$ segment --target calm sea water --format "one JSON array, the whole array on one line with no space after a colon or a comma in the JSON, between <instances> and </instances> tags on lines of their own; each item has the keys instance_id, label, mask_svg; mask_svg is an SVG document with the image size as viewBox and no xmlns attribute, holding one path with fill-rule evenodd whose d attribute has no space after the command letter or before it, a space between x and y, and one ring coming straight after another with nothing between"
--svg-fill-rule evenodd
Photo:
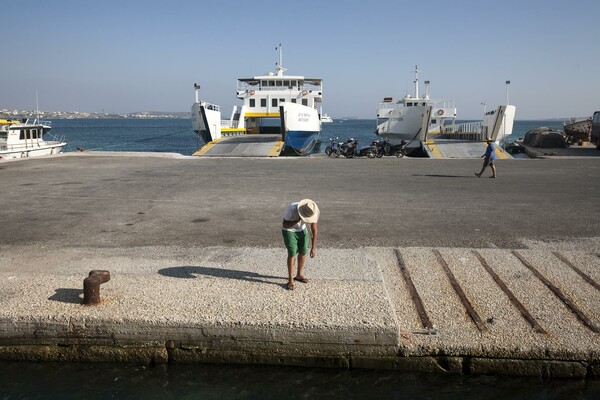
<instances>
[{"instance_id":1,"label":"calm sea water","mask_svg":"<svg viewBox=\"0 0 600 400\"><path fill-rule=\"evenodd\" d=\"M274 400L289 399L430 399L434 400L509 399L535 400L550 399L566 399L571 400L600 398L600 381L567 380L563 379L550 380L516 377L442 375L438 374L418 374L369 370L341 370L306 368L258 366L208 365L178 365L147 367L107 364L0 363L0 399L147 399L225 399L229 400L254 399Z\"/></svg>"},{"instance_id":2,"label":"calm sea water","mask_svg":"<svg viewBox=\"0 0 600 400\"><path fill-rule=\"evenodd\" d=\"M173 152L185 155L191 155L203 145L191 128L191 120L183 119L74 119L72 120L53 120L51 133L57 136L64 136L68 143L67 151L76 151L79 147L89 151L130 151L153 152ZM323 124L323 130L319 139L325 144L319 147L323 151L330 137L337 137L342 140L352 137L359 141L359 146L369 145L374 138L375 120L355 119L357 120L337 120L332 123ZM523 136L529 130L543 125L557 130L562 128L562 121L515 121L513 133L507 140L513 140Z\"/></svg>"},{"instance_id":3,"label":"calm sea water","mask_svg":"<svg viewBox=\"0 0 600 400\"><path fill-rule=\"evenodd\" d=\"M531 378L496 376L465 376L401 373L388 371L350 370L256 366L202 365L175 365L150 368L137 366L109 364L88 364L22 363L0 362L0 399L78 399L83 398L106 399L113 398L178 399L194 398L211 399L388 399L600 399L600 380L546 380ZM173 152L190 155L201 146L188 120L164 119L138 120L126 119L91 119L87 120L54 120L52 133L65 136L70 145L67 151L76 151L79 146L85 150ZM375 120L345 120L323 125L322 140L327 141L329 137L337 137L342 140L353 136L366 145L374 138ZM516 121L513 138L521 137L530 129L541 126L561 129L561 122L537 121Z\"/></svg>"}]
</instances>

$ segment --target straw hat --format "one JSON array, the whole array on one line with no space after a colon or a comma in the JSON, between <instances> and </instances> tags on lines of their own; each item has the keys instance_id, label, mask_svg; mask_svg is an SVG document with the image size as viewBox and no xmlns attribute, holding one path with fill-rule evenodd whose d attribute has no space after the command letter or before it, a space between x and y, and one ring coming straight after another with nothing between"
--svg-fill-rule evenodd
<instances>
[{"instance_id":1,"label":"straw hat","mask_svg":"<svg viewBox=\"0 0 600 400\"><path fill-rule=\"evenodd\" d=\"M306 223L314 223L318 221L320 214L319 208L315 202L309 199L302 199L298 204L298 212L301 219Z\"/></svg>"}]
</instances>

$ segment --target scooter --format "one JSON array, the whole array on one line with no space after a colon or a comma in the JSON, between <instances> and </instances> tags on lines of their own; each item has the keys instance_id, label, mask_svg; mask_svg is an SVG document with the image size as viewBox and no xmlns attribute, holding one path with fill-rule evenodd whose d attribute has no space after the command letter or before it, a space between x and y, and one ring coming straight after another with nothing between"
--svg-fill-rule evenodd
<instances>
[{"instance_id":1,"label":"scooter","mask_svg":"<svg viewBox=\"0 0 600 400\"><path fill-rule=\"evenodd\" d=\"M340 152L340 154L344 155L347 158L352 158L355 156L358 143L357 139L352 138L348 138L345 142L341 144L339 148Z\"/></svg>"},{"instance_id":2,"label":"scooter","mask_svg":"<svg viewBox=\"0 0 600 400\"><path fill-rule=\"evenodd\" d=\"M406 145L409 143L403 140L402 140L400 144L396 145L389 145L389 147L386 154L390 155L394 155L399 158L400 158L404 157L407 153L406 149Z\"/></svg>"},{"instance_id":3,"label":"scooter","mask_svg":"<svg viewBox=\"0 0 600 400\"><path fill-rule=\"evenodd\" d=\"M383 157L386 153L386 147L388 147L388 143L387 140L384 140L376 139L372 141L371 145L367 151L366 152L367 157L371 158L375 158L375 157L379 158Z\"/></svg>"},{"instance_id":4,"label":"scooter","mask_svg":"<svg viewBox=\"0 0 600 400\"><path fill-rule=\"evenodd\" d=\"M332 155L337 158L340 154L340 148L342 144L341 142L338 142L338 137L336 137L334 141L334 138L330 138L330 141L328 145L325 150L325 154L327 154L327 156L331 157Z\"/></svg>"}]
</instances>

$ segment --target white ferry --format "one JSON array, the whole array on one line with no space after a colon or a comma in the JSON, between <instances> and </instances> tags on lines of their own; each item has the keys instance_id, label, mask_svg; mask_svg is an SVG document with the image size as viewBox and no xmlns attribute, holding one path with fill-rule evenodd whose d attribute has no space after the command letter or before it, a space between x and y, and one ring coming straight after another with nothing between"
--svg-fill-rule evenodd
<instances>
[{"instance_id":1,"label":"white ferry","mask_svg":"<svg viewBox=\"0 0 600 400\"><path fill-rule=\"evenodd\" d=\"M315 145L321 129L321 120L318 110L322 101L322 79L299 76L284 75L285 69L282 65L282 52L280 44L277 72L246 78L238 78L237 97L244 102L240 109L235 105L229 120L222 120L219 106L199 100L199 85L195 85L196 100L191 109L193 130L199 134L206 143L231 135L274 134L280 135L287 154L305 155L310 153Z\"/></svg>"},{"instance_id":2,"label":"white ferry","mask_svg":"<svg viewBox=\"0 0 600 400\"><path fill-rule=\"evenodd\" d=\"M454 126L456 118L456 109L454 105L454 100L434 100L429 97L429 81L425 81L426 91L425 95L419 96L418 66L415 66L415 92L413 97L409 93L400 100L394 101L392 97L386 97L378 103L377 114L377 125L375 133L385 139L393 145L403 145L408 152L422 148L428 133L437 133L446 128Z\"/></svg>"},{"instance_id":3,"label":"white ferry","mask_svg":"<svg viewBox=\"0 0 600 400\"><path fill-rule=\"evenodd\" d=\"M26 119L22 120L18 120L0 119L0 158L9 159L23 158L50 155L61 153L67 144L64 140L47 141L42 138L51 128L49 122L41 122L36 119L30 121Z\"/></svg>"}]
</instances>

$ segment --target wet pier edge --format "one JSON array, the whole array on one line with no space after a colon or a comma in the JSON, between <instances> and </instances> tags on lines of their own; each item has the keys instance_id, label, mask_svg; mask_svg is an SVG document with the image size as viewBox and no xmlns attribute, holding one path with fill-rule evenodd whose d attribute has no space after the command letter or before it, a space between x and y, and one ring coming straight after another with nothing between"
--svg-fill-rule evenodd
<instances>
[{"instance_id":1,"label":"wet pier edge","mask_svg":"<svg viewBox=\"0 0 600 400\"><path fill-rule=\"evenodd\" d=\"M481 162L470 160L286 160L230 159L227 165L216 159L119 156L71 156L0 164L0 178L15 190L0 192L2 224L0 244L0 360L119 362L153 364L197 362L290 365L342 368L375 368L443 373L494 374L587 378L600 376L600 217L593 211L600 189L597 177L592 179L600 164L597 160L508 160L500 164L498 180L472 178ZM278 226L286 203L307 194L318 202L322 211L318 255L306 263L307 284L297 283L294 291L286 290L285 253L280 245ZM94 270L110 272L110 279L101 283L99 304L83 305L83 280ZM332 185L351 173L352 185ZM399 208L401 200L419 200ZM563 212L566 204L575 212Z\"/></svg>"}]
</instances>

